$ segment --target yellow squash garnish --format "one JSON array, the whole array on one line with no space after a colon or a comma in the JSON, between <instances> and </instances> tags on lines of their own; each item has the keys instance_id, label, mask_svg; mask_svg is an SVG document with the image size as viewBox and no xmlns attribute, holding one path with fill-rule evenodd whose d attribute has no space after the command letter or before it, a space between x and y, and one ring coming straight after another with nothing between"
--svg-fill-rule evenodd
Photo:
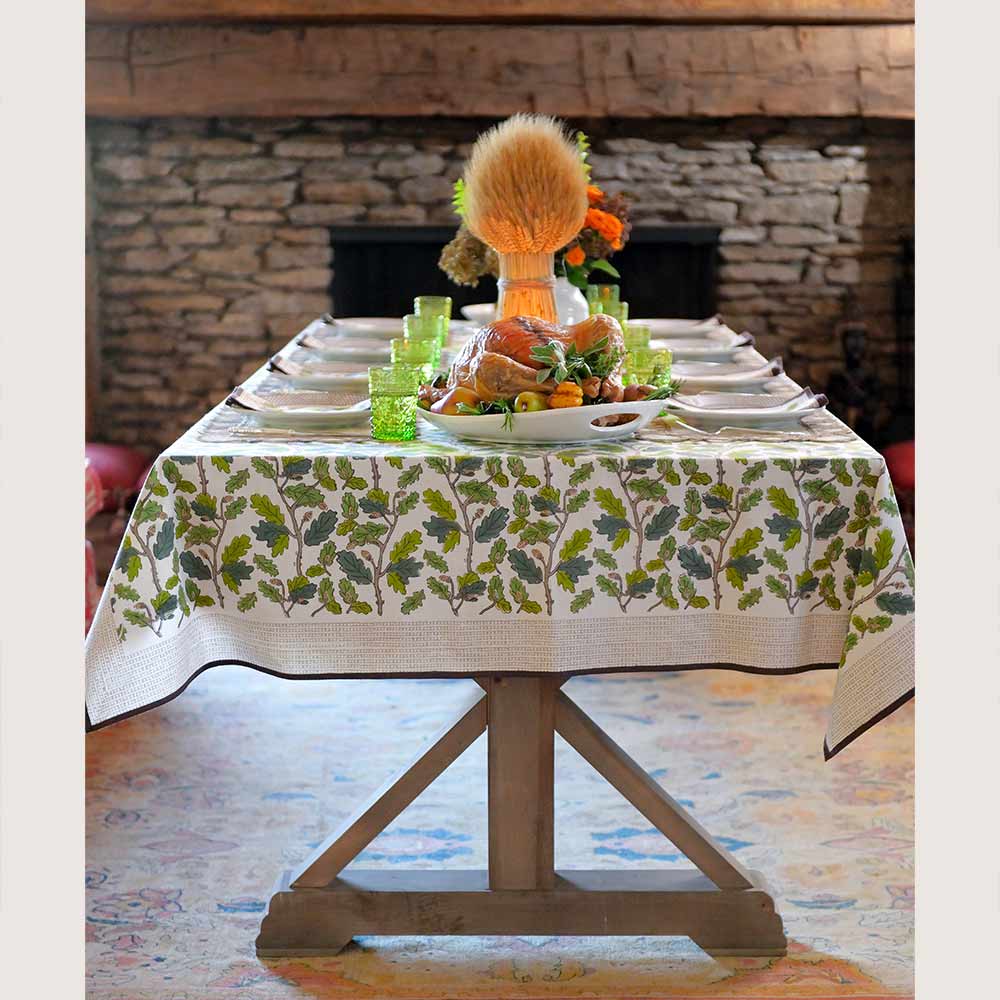
<instances>
[{"instance_id":1,"label":"yellow squash garnish","mask_svg":"<svg viewBox=\"0 0 1000 1000\"><path fill-rule=\"evenodd\" d=\"M579 406L583 405L583 388L574 381L566 381L559 384L549 398L549 408L566 408Z\"/></svg>"}]
</instances>

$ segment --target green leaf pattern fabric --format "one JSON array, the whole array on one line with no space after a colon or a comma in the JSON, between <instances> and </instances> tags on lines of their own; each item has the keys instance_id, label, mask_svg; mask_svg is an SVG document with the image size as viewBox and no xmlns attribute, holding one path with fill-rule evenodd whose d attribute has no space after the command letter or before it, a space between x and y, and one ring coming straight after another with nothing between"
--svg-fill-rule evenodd
<instances>
[{"instance_id":1,"label":"green leaf pattern fabric","mask_svg":"<svg viewBox=\"0 0 1000 1000\"><path fill-rule=\"evenodd\" d=\"M377 638L381 623L432 623L446 644L483 643L490 623L500 623L552 669L573 669L573 651L552 652L577 629L591 629L598 644L626 629L647 637L642 663L610 643L602 663L617 668L710 662L713 630L730 634L745 621L748 650L771 635L785 637L775 670L840 660L841 672L878 668L880 651L911 626L914 609L912 562L881 456L857 440L844 444L672 442L648 433L628 442L550 449L457 442L433 431L404 446L363 440L304 445L199 443L192 431L156 463L135 507L90 638L91 656L102 660L100 688L133 653L145 663L160 643L176 650L196 621L218 620L230 631L263 625L330 627L330 672L357 672L357 664L338 662L337 628L353 635L362 621ZM395 672L434 670L433 649L402 648L395 655ZM835 648L813 649L808 635L817 627L836 637ZM767 671L773 664L763 646L755 661L732 664ZM91 717L115 713L94 703ZM203 664L184 660L192 673Z\"/></svg>"}]
</instances>

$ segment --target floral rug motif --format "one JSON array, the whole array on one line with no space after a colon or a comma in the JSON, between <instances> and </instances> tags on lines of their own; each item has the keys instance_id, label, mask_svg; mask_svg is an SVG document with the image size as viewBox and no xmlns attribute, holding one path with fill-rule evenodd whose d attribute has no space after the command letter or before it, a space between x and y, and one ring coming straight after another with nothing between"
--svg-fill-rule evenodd
<instances>
[{"instance_id":1,"label":"floral rug motif","mask_svg":"<svg viewBox=\"0 0 1000 1000\"><path fill-rule=\"evenodd\" d=\"M278 873L296 863L449 717L471 680L283 682L237 666L209 670L176 702L88 736L87 996L96 1000L378 1000L480 1000L562 998L781 998L879 1000L912 996L913 840L912 704L905 706L828 764L817 751L835 679L832 670L785 677L751 676L724 671L579 677L565 689L748 867L763 872L774 890L791 945L785 959L712 959L684 938L360 938L334 959L257 960L253 940ZM556 741L556 864L562 868L660 868L686 865L684 858L565 744ZM364 867L485 867L485 741L483 737L361 855Z\"/></svg>"}]
</instances>

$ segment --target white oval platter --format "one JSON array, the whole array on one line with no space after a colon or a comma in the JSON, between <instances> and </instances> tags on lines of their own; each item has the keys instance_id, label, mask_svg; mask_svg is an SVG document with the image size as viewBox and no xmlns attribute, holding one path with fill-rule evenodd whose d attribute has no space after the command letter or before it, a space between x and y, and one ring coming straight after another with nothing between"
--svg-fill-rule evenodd
<instances>
[{"instance_id":1,"label":"white oval platter","mask_svg":"<svg viewBox=\"0 0 1000 1000\"><path fill-rule=\"evenodd\" d=\"M664 400L600 404L513 414L510 426L505 428L505 414L476 416L466 415L444 415L420 409L418 413L429 422L457 437L475 440L515 443L570 443L618 439L630 436L645 427L664 410ZM635 418L626 423L611 427L594 426L593 421L599 418L617 414L631 414Z\"/></svg>"}]
</instances>

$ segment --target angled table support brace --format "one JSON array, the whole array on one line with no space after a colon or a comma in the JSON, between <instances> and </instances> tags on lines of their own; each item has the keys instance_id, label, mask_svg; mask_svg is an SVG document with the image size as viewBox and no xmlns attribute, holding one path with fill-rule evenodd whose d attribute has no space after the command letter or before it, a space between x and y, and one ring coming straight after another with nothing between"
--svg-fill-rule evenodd
<instances>
[{"instance_id":1,"label":"angled table support brace","mask_svg":"<svg viewBox=\"0 0 1000 1000\"><path fill-rule=\"evenodd\" d=\"M560 689L563 678L507 675L478 678L485 693L476 692L425 750L359 808L297 869L282 873L256 940L260 957L326 955L338 953L356 935L686 935L712 955L769 956L785 954L786 941L780 917L761 875L746 870ZM489 870L360 870L343 868L483 733L488 730ZM558 733L698 867L650 871L555 871L553 818L554 734Z\"/></svg>"}]
</instances>

